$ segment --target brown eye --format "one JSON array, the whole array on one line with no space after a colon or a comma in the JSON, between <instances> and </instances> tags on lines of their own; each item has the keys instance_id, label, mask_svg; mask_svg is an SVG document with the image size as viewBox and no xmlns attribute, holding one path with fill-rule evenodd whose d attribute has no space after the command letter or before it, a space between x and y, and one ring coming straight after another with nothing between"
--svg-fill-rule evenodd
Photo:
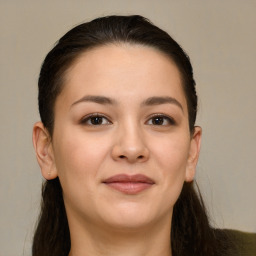
<instances>
[{"instance_id":1,"label":"brown eye","mask_svg":"<svg viewBox=\"0 0 256 256\"><path fill-rule=\"evenodd\" d=\"M82 124L94 126L98 126L103 125L110 124L110 122L106 117L96 114L98 115L91 115L84 118L81 122Z\"/></svg>"},{"instance_id":2,"label":"brown eye","mask_svg":"<svg viewBox=\"0 0 256 256\"><path fill-rule=\"evenodd\" d=\"M103 118L101 117L92 117L90 121L92 125L101 125L103 121Z\"/></svg>"},{"instance_id":3,"label":"brown eye","mask_svg":"<svg viewBox=\"0 0 256 256\"><path fill-rule=\"evenodd\" d=\"M151 117L147 123L147 124L152 125L158 126L162 126L175 125L175 121L171 118L167 116L161 115L158 115Z\"/></svg>"},{"instance_id":4,"label":"brown eye","mask_svg":"<svg viewBox=\"0 0 256 256\"><path fill-rule=\"evenodd\" d=\"M154 117L156 118L152 118L152 124L155 125L163 125L164 121L165 121L163 117Z\"/></svg>"}]
</instances>

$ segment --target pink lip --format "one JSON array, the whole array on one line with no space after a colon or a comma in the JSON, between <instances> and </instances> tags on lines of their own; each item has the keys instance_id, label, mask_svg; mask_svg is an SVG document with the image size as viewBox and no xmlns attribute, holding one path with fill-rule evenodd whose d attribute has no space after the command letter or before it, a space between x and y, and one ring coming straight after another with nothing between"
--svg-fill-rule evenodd
<instances>
[{"instance_id":1,"label":"pink lip","mask_svg":"<svg viewBox=\"0 0 256 256\"><path fill-rule=\"evenodd\" d=\"M146 176L141 174L131 175L124 174L120 174L110 177L103 181L103 183L111 187L112 188L117 190L126 194L136 194L144 190L149 188L156 183L153 180Z\"/></svg>"}]
</instances>

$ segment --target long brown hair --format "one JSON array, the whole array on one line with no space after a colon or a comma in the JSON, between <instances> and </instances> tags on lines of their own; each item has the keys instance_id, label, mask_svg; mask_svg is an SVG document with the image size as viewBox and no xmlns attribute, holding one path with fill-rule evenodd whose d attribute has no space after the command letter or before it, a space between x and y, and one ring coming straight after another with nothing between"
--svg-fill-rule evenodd
<instances>
[{"instance_id":1,"label":"long brown hair","mask_svg":"<svg viewBox=\"0 0 256 256\"><path fill-rule=\"evenodd\" d=\"M74 28L65 34L48 54L45 59L42 66L38 82L39 92L38 98L39 106L39 110L42 122L52 136L54 129L54 105L57 97L62 90L64 77L67 70L73 63L83 52L102 45L123 43L138 44L152 47L159 50L169 57L175 63L179 70L182 78L182 84L188 107L190 132L193 134L197 111L197 97L192 67L188 56L173 38L164 31L154 25L147 19L137 15L132 16L111 16L99 18L90 22L84 23ZM192 183L184 183L182 191L174 207L173 214L171 235L172 251L173 255L209 255L222 255L219 253L225 249L215 236L214 230L210 227L204 204L199 191L195 189L195 185ZM70 236L67 218L64 205L60 181L57 177L56 179L47 181L43 184L42 191L41 212L38 221L33 241L32 252L32 256L67 256L70 249Z\"/></svg>"}]
</instances>

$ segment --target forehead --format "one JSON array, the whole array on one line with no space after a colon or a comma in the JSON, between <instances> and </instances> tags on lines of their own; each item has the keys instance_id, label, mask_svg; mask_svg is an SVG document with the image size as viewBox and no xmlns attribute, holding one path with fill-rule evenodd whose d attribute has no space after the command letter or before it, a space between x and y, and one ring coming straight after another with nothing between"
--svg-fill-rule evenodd
<instances>
[{"instance_id":1,"label":"forehead","mask_svg":"<svg viewBox=\"0 0 256 256\"><path fill-rule=\"evenodd\" d=\"M75 100L83 94L92 94L108 96L107 93L111 94L115 93L118 97L133 95L133 97L146 96L150 97L155 96L168 96L166 94L172 94L170 96L178 97L180 101L184 101L184 96L180 74L178 68L170 58L158 50L151 47L133 44L110 44L89 50L81 54L67 71L65 79L64 88L62 94L65 94Z\"/></svg>"},{"instance_id":2,"label":"forehead","mask_svg":"<svg viewBox=\"0 0 256 256\"><path fill-rule=\"evenodd\" d=\"M176 65L173 61L170 56L157 49L152 47L139 44L129 43L113 43L97 47L87 50L79 55L68 70L67 73L67 78L71 77L74 70L78 71L81 66L92 69L96 66L95 72L101 68L105 69L106 68L114 66L120 68L124 67L128 71L130 70L126 68L133 66L137 68L139 66L147 68L153 67L157 68L161 67L163 71L170 67L177 72L178 76L180 76L180 73Z\"/></svg>"}]
</instances>

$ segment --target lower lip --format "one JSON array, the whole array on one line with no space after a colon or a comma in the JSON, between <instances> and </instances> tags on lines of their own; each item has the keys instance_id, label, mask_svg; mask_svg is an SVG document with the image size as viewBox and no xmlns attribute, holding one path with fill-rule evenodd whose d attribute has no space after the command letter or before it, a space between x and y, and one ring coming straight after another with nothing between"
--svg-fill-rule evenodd
<instances>
[{"instance_id":1,"label":"lower lip","mask_svg":"<svg viewBox=\"0 0 256 256\"><path fill-rule=\"evenodd\" d=\"M127 194L134 195L132 194L137 194L151 187L153 184L138 182L114 182L110 183L105 183L105 184L114 189L124 193Z\"/></svg>"}]
</instances>

